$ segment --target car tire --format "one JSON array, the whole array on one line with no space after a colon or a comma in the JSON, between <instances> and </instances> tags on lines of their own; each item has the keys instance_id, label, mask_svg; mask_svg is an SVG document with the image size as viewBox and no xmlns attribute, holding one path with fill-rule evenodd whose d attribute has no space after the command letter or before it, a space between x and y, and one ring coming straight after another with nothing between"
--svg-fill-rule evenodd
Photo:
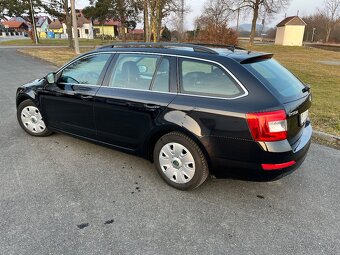
<instances>
[{"instance_id":1,"label":"car tire","mask_svg":"<svg viewBox=\"0 0 340 255\"><path fill-rule=\"evenodd\" d=\"M28 99L20 103L18 107L17 108L17 118L20 125L27 133L33 136L42 137L48 136L52 133L47 127L38 108L32 101Z\"/></svg>"},{"instance_id":2,"label":"car tire","mask_svg":"<svg viewBox=\"0 0 340 255\"><path fill-rule=\"evenodd\" d=\"M182 190L191 190L196 188L202 184L205 181L209 174L209 170L206 158L197 144L189 137L179 132L172 132L162 136L155 144L153 155L155 165L158 172L166 183L175 188Z\"/></svg>"}]
</instances>

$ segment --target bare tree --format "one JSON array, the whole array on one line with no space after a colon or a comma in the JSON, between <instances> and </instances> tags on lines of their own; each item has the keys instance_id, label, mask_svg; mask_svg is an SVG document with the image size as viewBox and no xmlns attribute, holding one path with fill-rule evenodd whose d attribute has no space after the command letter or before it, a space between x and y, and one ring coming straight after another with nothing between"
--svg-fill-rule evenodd
<instances>
[{"instance_id":1,"label":"bare tree","mask_svg":"<svg viewBox=\"0 0 340 255\"><path fill-rule=\"evenodd\" d=\"M335 30L336 25L340 22L340 0L325 0L324 3L324 9L320 12L325 16L326 16L328 20L326 24L326 36L325 41L328 42L329 42L330 36L332 31Z\"/></svg>"},{"instance_id":2,"label":"bare tree","mask_svg":"<svg viewBox=\"0 0 340 255\"><path fill-rule=\"evenodd\" d=\"M282 9L286 7L287 7L290 2L290 0L224 0L225 4L228 5L231 10L236 11L242 9L247 9L252 11L252 24L251 29L250 40L249 42L251 46L254 42L254 40L256 33L256 24L259 17L259 14L262 12L266 14L270 14L277 13Z\"/></svg>"},{"instance_id":3,"label":"bare tree","mask_svg":"<svg viewBox=\"0 0 340 255\"><path fill-rule=\"evenodd\" d=\"M212 20L212 22L217 25L220 24L227 24L228 21L231 16L231 12L230 8L227 7L229 6L224 5L225 0L209 0L206 2L206 6L203 10L203 14L201 15Z\"/></svg>"},{"instance_id":4,"label":"bare tree","mask_svg":"<svg viewBox=\"0 0 340 255\"><path fill-rule=\"evenodd\" d=\"M236 32L229 28L228 27L228 22L232 15L231 9L226 5L224 3L225 0L208 0L206 3L206 7L204 8L202 13L199 18L197 18L195 22L195 26L197 31L197 35L194 39L204 43L225 44L237 44L237 37Z\"/></svg>"},{"instance_id":5,"label":"bare tree","mask_svg":"<svg viewBox=\"0 0 340 255\"><path fill-rule=\"evenodd\" d=\"M321 41L325 40L327 32L326 29L328 21L328 19L324 14L319 11L315 13L308 16L305 16L301 18L306 22L307 25L305 31L304 40L307 41Z\"/></svg>"},{"instance_id":6,"label":"bare tree","mask_svg":"<svg viewBox=\"0 0 340 255\"><path fill-rule=\"evenodd\" d=\"M152 34L154 43L160 41L160 37L162 26L162 22L164 18L174 11L178 13L181 9L181 5L179 0L143 0L144 18L144 24L146 35L146 41L150 41Z\"/></svg>"}]
</instances>

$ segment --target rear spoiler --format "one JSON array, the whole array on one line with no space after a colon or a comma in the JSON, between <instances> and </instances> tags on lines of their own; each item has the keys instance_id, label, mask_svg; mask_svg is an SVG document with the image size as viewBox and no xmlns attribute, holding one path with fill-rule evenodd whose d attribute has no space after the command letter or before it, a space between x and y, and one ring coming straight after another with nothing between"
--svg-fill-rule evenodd
<instances>
[{"instance_id":1,"label":"rear spoiler","mask_svg":"<svg viewBox=\"0 0 340 255\"><path fill-rule=\"evenodd\" d=\"M241 61L240 63L243 64L248 64L256 62L259 62L265 60L270 59L275 55L271 53L267 53L269 54L263 54L252 56L248 58Z\"/></svg>"}]
</instances>

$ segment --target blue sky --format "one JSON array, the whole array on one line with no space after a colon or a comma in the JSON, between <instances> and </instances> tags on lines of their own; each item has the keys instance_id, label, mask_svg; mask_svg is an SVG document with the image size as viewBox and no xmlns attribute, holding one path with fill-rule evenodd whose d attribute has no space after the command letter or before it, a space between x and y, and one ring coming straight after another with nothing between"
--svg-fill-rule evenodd
<instances>
[{"instance_id":1,"label":"blue sky","mask_svg":"<svg viewBox=\"0 0 340 255\"><path fill-rule=\"evenodd\" d=\"M289 16L297 15L297 11L299 11L299 15L302 16L310 14L315 12L318 7L322 8L324 0L291 0L290 6L285 10L278 14L271 20L266 22L266 26L268 27L272 26L273 27L282 20L285 16L286 13L288 17ZM190 13L186 15L186 20L185 24L187 24L186 29L192 29L195 18L199 16L205 3L210 0L185 0L186 5L190 7L191 11ZM89 1L87 0L76 0L77 4L77 8L82 8L87 5L88 5ZM242 23L250 23L251 17L249 16L245 16L241 19L245 22ZM231 21L231 26L235 25L236 22Z\"/></svg>"}]
</instances>

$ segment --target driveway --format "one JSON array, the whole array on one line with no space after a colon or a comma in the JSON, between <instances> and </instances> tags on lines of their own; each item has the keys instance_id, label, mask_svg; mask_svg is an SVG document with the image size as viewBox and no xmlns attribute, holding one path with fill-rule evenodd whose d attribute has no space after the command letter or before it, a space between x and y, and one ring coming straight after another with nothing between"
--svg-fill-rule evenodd
<instances>
[{"instance_id":1,"label":"driveway","mask_svg":"<svg viewBox=\"0 0 340 255\"><path fill-rule=\"evenodd\" d=\"M166 185L157 174L152 164L145 160L64 135L56 134L46 138L36 138L28 136L16 123L15 92L18 85L56 69L38 60L17 54L14 49L0 49L0 177L0 249L2 254L262 254L340 254L340 151L316 144L312 145L305 163L295 173L275 182L255 182L227 179L210 179L198 189L191 192L181 192Z\"/></svg>"}]
</instances>

